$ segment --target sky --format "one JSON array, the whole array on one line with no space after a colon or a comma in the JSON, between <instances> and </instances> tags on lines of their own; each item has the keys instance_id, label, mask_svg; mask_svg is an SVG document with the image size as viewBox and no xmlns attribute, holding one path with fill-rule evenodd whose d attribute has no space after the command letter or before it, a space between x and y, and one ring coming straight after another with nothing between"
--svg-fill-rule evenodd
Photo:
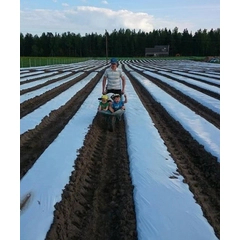
<instances>
[{"instance_id":1,"label":"sky","mask_svg":"<svg viewBox=\"0 0 240 240\"><path fill-rule=\"evenodd\" d=\"M123 29L127 29L139 31L149 32L155 29L164 29L173 30L176 26L181 33L185 29L194 34L199 30L207 29L208 31L220 28L220 0L182 0L184 1L174 0L163 1L159 0L142 0L138 1L130 0L73 0L69 1L61 0L20 0L20 32L24 34L29 33L40 36L43 32L60 33L69 32L78 34L79 33L83 36L87 33L105 34L105 29L110 33L115 30Z\"/></svg>"},{"instance_id":2,"label":"sky","mask_svg":"<svg viewBox=\"0 0 240 240\"><path fill-rule=\"evenodd\" d=\"M129 99L124 114L125 122L131 175L134 186L134 199L136 208L137 228L139 240L153 239L164 240L168 239L189 240L218 240L212 228L204 217L201 208L195 201L187 184L183 183L183 177L176 173L177 166L172 158L146 110L129 81L125 91ZM80 148L83 144L88 128L96 114L97 99L101 90L101 79L74 117L53 142L44 152L33 166L20 181L20 198L23 199L27 194L31 193L30 201L20 213L20 227L21 239L28 240L43 240L52 222L55 203L61 200L62 190L69 180L69 176L73 170L76 153L75 149ZM141 81L154 98L162 104L172 116L176 119L199 141L214 155L219 157L220 143L220 130L184 106L151 82L134 71L130 73ZM89 81L89 77L69 89L44 105L40 109L30 113L30 117L21 120L21 126L32 128L32 122L38 120L35 125L49 112L63 104L77 91L85 86ZM198 91L194 91L194 96L198 97ZM170 175L178 178L170 179ZM187 88L182 88L186 94ZM60 171L62 174L52 174ZM66 142L71 143L67 148ZM179 91L182 84L178 84ZM98 72L93 72L91 77ZM177 112L182 114L174 114Z\"/></svg>"}]
</instances>

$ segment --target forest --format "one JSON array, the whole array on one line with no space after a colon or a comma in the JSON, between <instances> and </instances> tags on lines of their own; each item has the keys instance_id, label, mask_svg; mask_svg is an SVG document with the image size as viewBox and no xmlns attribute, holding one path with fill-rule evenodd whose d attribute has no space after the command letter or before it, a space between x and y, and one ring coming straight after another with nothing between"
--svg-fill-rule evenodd
<instances>
[{"instance_id":1,"label":"forest","mask_svg":"<svg viewBox=\"0 0 240 240\"><path fill-rule=\"evenodd\" d=\"M152 48L156 45L169 45L169 56L220 56L220 29L212 29L209 31L200 29L196 32L194 34L186 29L181 33L176 26L173 30L172 30L164 29L154 30L150 32L138 31L127 29L119 29L118 31L115 29L110 33L106 31L105 34L101 34L93 33L82 36L79 34L67 32L61 34L57 33L45 32L40 36L29 33L24 35L20 32L20 57L94 57L94 58L107 56L128 57L145 57L145 48Z\"/></svg>"}]
</instances>

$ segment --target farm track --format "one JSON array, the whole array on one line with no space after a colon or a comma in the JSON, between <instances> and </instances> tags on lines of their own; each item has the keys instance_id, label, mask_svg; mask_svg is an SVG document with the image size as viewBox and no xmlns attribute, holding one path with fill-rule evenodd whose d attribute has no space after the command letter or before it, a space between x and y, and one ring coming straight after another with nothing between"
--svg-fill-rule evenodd
<instances>
[{"instance_id":1,"label":"farm track","mask_svg":"<svg viewBox=\"0 0 240 240\"><path fill-rule=\"evenodd\" d=\"M125 130L124 119L119 122L114 132L110 132L106 129L103 116L97 114L93 121L88 133L85 138L84 146L78 150L75 162L75 167L62 194L62 200L55 205L54 219L45 240L60 239L87 239L91 240L100 239L137 239L136 222L133 197L133 187L129 170L129 163ZM169 115L163 107L153 99L146 89L142 86L123 68L143 104L147 110L178 168L177 171L184 177L184 181L188 184L196 200L202 208L204 214L214 229L216 236L220 238L220 166L215 157L204 150L203 146L199 145L181 125ZM21 161L20 174L21 178L25 175L45 149L49 146L77 111L99 81L104 71L100 71L90 82L62 107L51 112L49 116L44 118L36 128L28 131L20 136L20 149ZM144 75L165 91L219 128L220 124L219 116L183 94L149 76ZM41 106L45 99L50 99L65 90L59 87L47 92L40 98L31 99L31 104L21 105L21 114L33 111L33 106ZM76 83L82 79L75 79Z\"/></svg>"}]
</instances>

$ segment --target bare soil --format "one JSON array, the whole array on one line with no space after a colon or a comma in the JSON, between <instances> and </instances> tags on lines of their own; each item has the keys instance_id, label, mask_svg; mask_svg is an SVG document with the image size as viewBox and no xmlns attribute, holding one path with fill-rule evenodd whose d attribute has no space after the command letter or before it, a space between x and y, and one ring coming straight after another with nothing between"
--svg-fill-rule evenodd
<instances>
[{"instance_id":1,"label":"bare soil","mask_svg":"<svg viewBox=\"0 0 240 240\"><path fill-rule=\"evenodd\" d=\"M130 174L124 119L117 124L113 132L108 131L105 126L103 116L97 113L85 138L84 146L78 149L75 162L75 167L62 194L62 200L55 205L54 219L45 240L75 240L97 240L117 239L132 240L138 239L136 225L135 208L133 198L133 187ZM168 113L161 105L154 100L146 89L123 68L139 97L146 108L168 149L178 168L179 173L184 177L184 181L188 184L196 201L201 207L206 218L214 229L216 236L220 239L220 165L215 157L209 153L174 119ZM46 116L36 128L28 131L20 136L20 173L21 179L33 165L38 158L53 141L78 110L101 78L103 71L101 71L81 90L63 106L56 110L52 111L48 117ZM220 128L220 116L165 83L158 81L152 77L146 77L172 96L219 128ZM20 111L21 118L85 77L90 73L86 71L82 76L21 104ZM216 98L221 99L215 94L211 94ZM198 91L206 92L202 89L198 88Z\"/></svg>"}]
</instances>

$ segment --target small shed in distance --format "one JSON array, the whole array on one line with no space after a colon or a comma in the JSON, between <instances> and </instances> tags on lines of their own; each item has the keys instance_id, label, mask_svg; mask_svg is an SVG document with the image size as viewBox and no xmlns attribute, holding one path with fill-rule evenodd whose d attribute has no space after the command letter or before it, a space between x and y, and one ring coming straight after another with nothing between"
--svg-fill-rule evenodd
<instances>
[{"instance_id":1,"label":"small shed in distance","mask_svg":"<svg viewBox=\"0 0 240 240\"><path fill-rule=\"evenodd\" d=\"M155 45L154 48L145 48L145 57L150 56L156 57L165 56L169 56L169 45Z\"/></svg>"}]
</instances>

